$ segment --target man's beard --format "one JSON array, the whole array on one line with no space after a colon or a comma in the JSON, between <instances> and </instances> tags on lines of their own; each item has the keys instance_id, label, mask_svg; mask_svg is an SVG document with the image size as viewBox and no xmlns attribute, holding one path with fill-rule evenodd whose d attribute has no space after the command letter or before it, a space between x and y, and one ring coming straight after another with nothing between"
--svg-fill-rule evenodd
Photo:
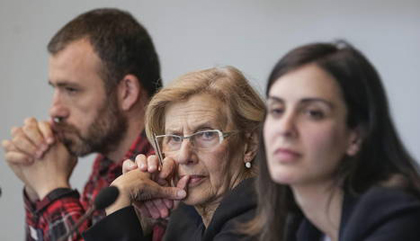
<instances>
[{"instance_id":1,"label":"man's beard","mask_svg":"<svg viewBox=\"0 0 420 241\"><path fill-rule=\"evenodd\" d=\"M97 116L92 124L88 128L86 135L82 135L79 129L78 130L75 126L64 122L56 124L54 129L58 134L59 138L63 143L71 154L78 156L84 156L94 152L97 152L106 155L115 150L125 135L127 130L127 120L118 106L114 92L107 98L107 100L98 112Z\"/></svg>"}]
</instances>

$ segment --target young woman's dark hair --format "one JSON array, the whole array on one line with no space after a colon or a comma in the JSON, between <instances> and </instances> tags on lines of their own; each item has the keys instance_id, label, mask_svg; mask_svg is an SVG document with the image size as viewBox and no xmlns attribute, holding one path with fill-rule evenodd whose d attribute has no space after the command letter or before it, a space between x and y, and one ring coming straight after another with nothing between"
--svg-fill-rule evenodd
<instances>
[{"instance_id":1,"label":"young woman's dark hair","mask_svg":"<svg viewBox=\"0 0 420 241\"><path fill-rule=\"evenodd\" d=\"M391 118L386 94L379 75L370 62L356 49L344 41L339 41L334 43L315 43L296 48L289 52L276 64L269 77L266 92L267 96L273 84L282 76L305 65L314 64L331 75L337 82L341 90L348 111L347 124L350 129L359 128L363 134L362 146L356 157L351 158L347 157L342 160L335 175L335 185L339 186L344 192L356 195L361 194L371 187L385 185L400 185L420 197L420 179L417 165L402 143ZM257 216L251 223L250 233L259 233L261 241L282 240L286 237L286 226L292 225L293 215L299 215L300 211L296 204L290 188L286 185L278 184L271 180L267 165L265 149L266 144L261 137L260 156L260 171L257 183L259 203L259 208Z\"/></svg>"}]
</instances>

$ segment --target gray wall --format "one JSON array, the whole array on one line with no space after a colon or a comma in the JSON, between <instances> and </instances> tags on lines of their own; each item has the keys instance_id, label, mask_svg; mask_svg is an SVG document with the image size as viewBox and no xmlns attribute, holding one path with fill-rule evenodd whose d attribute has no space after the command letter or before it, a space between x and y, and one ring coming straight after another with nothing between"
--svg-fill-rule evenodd
<instances>
[{"instance_id":1,"label":"gray wall","mask_svg":"<svg viewBox=\"0 0 420 241\"><path fill-rule=\"evenodd\" d=\"M45 46L50 38L61 26L80 13L98 7L117 7L131 11L149 30L154 40L161 59L163 79L167 82L181 74L195 69L211 67L218 65L232 65L241 69L252 79L259 90L264 92L267 75L274 64L286 51L300 44L316 41L327 41L339 38L345 38L363 51L376 66L383 78L390 100L395 121L403 139L415 157L420 160L420 150L418 146L420 130L420 96L417 92L420 88L420 0L372 0L334 1L238 0L190 1L184 0L150 1L138 0L116 1L93 0L89 1L48 1L0 0L0 114L0 139L9 138L11 126L21 125L25 117L32 116L42 119L47 118L52 91L47 84L47 63L48 57ZM5 164L2 150L0 154L0 185L3 190L3 195L0 199L0 240L23 240L24 213L21 195L22 185ZM80 189L86 179L92 164L92 157L81 159L71 180L74 186Z\"/></svg>"}]
</instances>

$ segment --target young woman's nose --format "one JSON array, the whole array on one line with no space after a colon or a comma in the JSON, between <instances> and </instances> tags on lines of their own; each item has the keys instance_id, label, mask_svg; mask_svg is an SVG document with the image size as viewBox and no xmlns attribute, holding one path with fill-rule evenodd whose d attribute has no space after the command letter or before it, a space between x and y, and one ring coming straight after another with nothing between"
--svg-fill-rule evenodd
<instances>
[{"instance_id":1,"label":"young woman's nose","mask_svg":"<svg viewBox=\"0 0 420 241\"><path fill-rule=\"evenodd\" d=\"M281 117L277 124L276 131L282 136L289 137L293 137L297 135L297 131L296 127L297 123L296 124L297 119L294 113L290 112L291 113L285 113L282 118Z\"/></svg>"}]
</instances>

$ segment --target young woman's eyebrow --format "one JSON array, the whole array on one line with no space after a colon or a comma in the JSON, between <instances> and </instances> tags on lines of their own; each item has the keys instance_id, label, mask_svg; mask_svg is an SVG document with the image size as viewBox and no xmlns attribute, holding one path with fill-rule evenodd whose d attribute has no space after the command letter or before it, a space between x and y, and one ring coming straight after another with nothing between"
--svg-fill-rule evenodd
<instances>
[{"instance_id":1,"label":"young woman's eyebrow","mask_svg":"<svg viewBox=\"0 0 420 241\"><path fill-rule=\"evenodd\" d=\"M334 104L331 102L325 99L321 98L305 98L300 101L300 102L304 104L306 104L314 102L319 102L324 104L328 106L329 108L334 109Z\"/></svg>"}]
</instances>

